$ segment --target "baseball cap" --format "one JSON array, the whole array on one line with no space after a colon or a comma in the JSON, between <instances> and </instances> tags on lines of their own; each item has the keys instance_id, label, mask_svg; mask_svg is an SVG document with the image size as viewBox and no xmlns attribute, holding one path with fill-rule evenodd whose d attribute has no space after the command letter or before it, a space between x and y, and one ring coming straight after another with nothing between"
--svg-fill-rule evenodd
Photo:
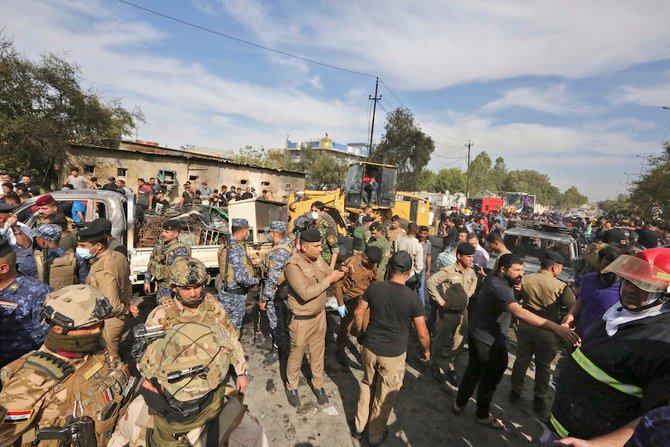
<instances>
[{"instance_id":1,"label":"baseball cap","mask_svg":"<svg viewBox=\"0 0 670 447\"><path fill-rule=\"evenodd\" d=\"M389 262L389 266L391 270L399 270L404 273L411 270L413 264L411 255L405 251L399 251L394 253Z\"/></svg>"}]
</instances>

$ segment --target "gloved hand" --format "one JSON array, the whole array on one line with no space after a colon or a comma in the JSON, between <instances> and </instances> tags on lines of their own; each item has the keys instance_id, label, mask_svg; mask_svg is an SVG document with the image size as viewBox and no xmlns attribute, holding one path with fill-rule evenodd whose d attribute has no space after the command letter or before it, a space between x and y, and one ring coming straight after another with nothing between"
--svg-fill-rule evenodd
<instances>
[{"instance_id":1,"label":"gloved hand","mask_svg":"<svg viewBox=\"0 0 670 447\"><path fill-rule=\"evenodd\" d=\"M337 311L339 314L341 318L343 318L345 317L347 313L347 309L345 305L344 304L338 306Z\"/></svg>"}]
</instances>

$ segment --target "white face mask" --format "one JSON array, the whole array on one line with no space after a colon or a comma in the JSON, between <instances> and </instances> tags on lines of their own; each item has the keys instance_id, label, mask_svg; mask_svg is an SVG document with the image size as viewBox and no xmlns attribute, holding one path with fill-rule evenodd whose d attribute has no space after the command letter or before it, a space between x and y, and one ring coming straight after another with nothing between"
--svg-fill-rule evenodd
<instances>
[{"instance_id":1,"label":"white face mask","mask_svg":"<svg viewBox=\"0 0 670 447\"><path fill-rule=\"evenodd\" d=\"M76 255L85 260L88 260L94 258L97 254L97 249L95 253L90 253L92 252L88 249L81 247L76 247L76 252L75 250Z\"/></svg>"},{"instance_id":2,"label":"white face mask","mask_svg":"<svg viewBox=\"0 0 670 447\"><path fill-rule=\"evenodd\" d=\"M317 220L320 216L321 215L317 212L312 212L311 211L310 216L313 220Z\"/></svg>"}]
</instances>

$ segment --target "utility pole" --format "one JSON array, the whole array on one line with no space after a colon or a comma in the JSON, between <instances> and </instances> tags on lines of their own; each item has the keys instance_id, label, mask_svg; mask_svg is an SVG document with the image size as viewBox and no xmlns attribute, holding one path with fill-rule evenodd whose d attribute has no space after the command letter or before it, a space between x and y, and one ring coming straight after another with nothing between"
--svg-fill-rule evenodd
<instances>
[{"instance_id":1,"label":"utility pole","mask_svg":"<svg viewBox=\"0 0 670 447\"><path fill-rule=\"evenodd\" d=\"M652 157L652 155L642 156L644 155L638 155L636 154L635 156L642 159L640 171L638 179L640 181L643 174L644 166L646 159Z\"/></svg>"},{"instance_id":2,"label":"utility pole","mask_svg":"<svg viewBox=\"0 0 670 447\"><path fill-rule=\"evenodd\" d=\"M378 87L379 81L377 76L376 80L375 91L374 97L369 95L369 100L374 101L371 127L368 156L372 150L373 139L376 108L377 101L382 99L382 95L377 96L378 92Z\"/></svg>"},{"instance_id":3,"label":"utility pole","mask_svg":"<svg viewBox=\"0 0 670 447\"><path fill-rule=\"evenodd\" d=\"M471 151L472 146L474 145L472 143L469 139L468 142L465 146L468 150L467 160L467 164L466 185L466 200L469 196L469 191L470 173Z\"/></svg>"}]
</instances>

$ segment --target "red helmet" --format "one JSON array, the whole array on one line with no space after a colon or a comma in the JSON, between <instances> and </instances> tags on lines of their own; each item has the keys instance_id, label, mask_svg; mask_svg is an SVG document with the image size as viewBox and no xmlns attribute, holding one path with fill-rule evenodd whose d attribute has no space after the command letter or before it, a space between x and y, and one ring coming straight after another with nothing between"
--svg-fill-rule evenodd
<instances>
[{"instance_id":1,"label":"red helmet","mask_svg":"<svg viewBox=\"0 0 670 447\"><path fill-rule=\"evenodd\" d=\"M636 285L639 288L648 292L670 292L670 248L653 248L638 253L634 256L627 255L623 255L619 257L605 268L603 272L612 272Z\"/></svg>"}]
</instances>

